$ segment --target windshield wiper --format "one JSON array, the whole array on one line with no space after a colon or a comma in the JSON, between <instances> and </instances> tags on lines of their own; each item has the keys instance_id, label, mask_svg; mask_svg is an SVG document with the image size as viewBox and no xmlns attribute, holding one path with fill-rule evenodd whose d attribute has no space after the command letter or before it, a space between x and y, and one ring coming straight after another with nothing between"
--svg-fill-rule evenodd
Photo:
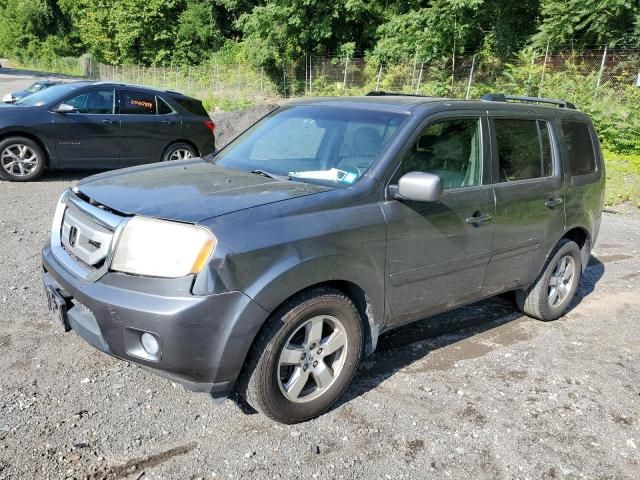
<instances>
[{"instance_id":1,"label":"windshield wiper","mask_svg":"<svg viewBox=\"0 0 640 480\"><path fill-rule=\"evenodd\" d=\"M270 172L260 169L256 169L249 172L251 173L260 175L280 181L286 181L290 180L290 177L288 176L281 175Z\"/></svg>"}]
</instances>

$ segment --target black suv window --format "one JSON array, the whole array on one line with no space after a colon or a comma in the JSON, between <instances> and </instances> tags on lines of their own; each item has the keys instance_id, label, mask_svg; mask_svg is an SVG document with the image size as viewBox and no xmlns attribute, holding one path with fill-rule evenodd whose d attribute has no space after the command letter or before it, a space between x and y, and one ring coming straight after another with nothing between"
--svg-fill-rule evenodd
<instances>
[{"instance_id":1,"label":"black suv window","mask_svg":"<svg viewBox=\"0 0 640 480\"><path fill-rule=\"evenodd\" d=\"M561 121L562 132L568 155L569 168L572 176L586 175L596 171L596 162L593 143L588 126L583 123L568 121Z\"/></svg>"},{"instance_id":2,"label":"black suv window","mask_svg":"<svg viewBox=\"0 0 640 480\"><path fill-rule=\"evenodd\" d=\"M552 158L550 138L547 122L538 120L514 119L495 119L494 123L496 132L499 168L499 182L505 182L546 177L552 175Z\"/></svg>"},{"instance_id":3,"label":"black suv window","mask_svg":"<svg viewBox=\"0 0 640 480\"><path fill-rule=\"evenodd\" d=\"M155 95L142 92L122 90L121 93L121 98L120 113L125 115L130 114L137 114L156 115L156 99Z\"/></svg>"},{"instance_id":4,"label":"black suv window","mask_svg":"<svg viewBox=\"0 0 640 480\"><path fill-rule=\"evenodd\" d=\"M186 97L171 97L173 101L177 103L189 112L195 115L209 118L208 115L202 104L199 100L193 99Z\"/></svg>"},{"instance_id":5,"label":"black suv window","mask_svg":"<svg viewBox=\"0 0 640 480\"><path fill-rule=\"evenodd\" d=\"M92 90L75 96L63 102L74 107L82 114L113 114L114 110L114 90Z\"/></svg>"},{"instance_id":6,"label":"black suv window","mask_svg":"<svg viewBox=\"0 0 640 480\"><path fill-rule=\"evenodd\" d=\"M401 174L413 171L421 171L435 174L439 176L445 189L481 185L481 159L480 122L478 118L469 118L467 119L451 119L436 122L426 127L416 143L402 162Z\"/></svg>"},{"instance_id":7,"label":"black suv window","mask_svg":"<svg viewBox=\"0 0 640 480\"><path fill-rule=\"evenodd\" d=\"M160 97L156 97L157 101L157 114L160 115L170 114L174 112L173 111L169 105Z\"/></svg>"}]
</instances>

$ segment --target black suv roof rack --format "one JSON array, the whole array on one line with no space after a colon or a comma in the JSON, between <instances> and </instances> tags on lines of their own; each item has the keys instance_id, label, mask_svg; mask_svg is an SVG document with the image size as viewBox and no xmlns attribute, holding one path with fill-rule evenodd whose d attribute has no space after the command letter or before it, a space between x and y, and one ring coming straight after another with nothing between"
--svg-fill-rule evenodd
<instances>
[{"instance_id":1,"label":"black suv roof rack","mask_svg":"<svg viewBox=\"0 0 640 480\"><path fill-rule=\"evenodd\" d=\"M425 98L430 96L424 95L415 94L399 92L376 91L371 91L367 93L366 92L365 96L400 96L417 97L421 97Z\"/></svg>"},{"instance_id":2,"label":"black suv roof rack","mask_svg":"<svg viewBox=\"0 0 640 480\"><path fill-rule=\"evenodd\" d=\"M556 105L562 108L572 109L576 109L575 105L567 101L559 99L553 99L537 97L521 96L507 95L500 93L490 93L483 96L482 100L486 101L505 102L512 101L524 103L547 104Z\"/></svg>"}]
</instances>

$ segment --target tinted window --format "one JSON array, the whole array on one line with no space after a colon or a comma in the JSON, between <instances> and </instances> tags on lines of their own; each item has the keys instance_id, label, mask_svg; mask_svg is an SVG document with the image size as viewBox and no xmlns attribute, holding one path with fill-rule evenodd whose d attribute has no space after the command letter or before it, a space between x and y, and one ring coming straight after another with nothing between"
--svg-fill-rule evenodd
<instances>
[{"instance_id":1,"label":"tinted window","mask_svg":"<svg viewBox=\"0 0 640 480\"><path fill-rule=\"evenodd\" d=\"M592 173L596 171L596 162L593 144L589 130L586 124L575 122L569 122L563 121L561 123L564 140L568 153L568 158L570 171L572 176L584 175Z\"/></svg>"},{"instance_id":2,"label":"tinted window","mask_svg":"<svg viewBox=\"0 0 640 480\"><path fill-rule=\"evenodd\" d=\"M173 113L173 111L162 98L156 96L157 100L157 112L159 115L163 115Z\"/></svg>"},{"instance_id":3,"label":"tinted window","mask_svg":"<svg viewBox=\"0 0 640 480\"><path fill-rule=\"evenodd\" d=\"M426 127L408 155L403 161L401 168L402 174L414 171L433 173L439 176L445 189L456 188L481 184L481 158L480 125L479 119L453 119L434 123Z\"/></svg>"},{"instance_id":4,"label":"tinted window","mask_svg":"<svg viewBox=\"0 0 640 480\"><path fill-rule=\"evenodd\" d=\"M114 104L114 90L93 90L91 91L82 93L64 101L64 103L73 106L78 110L78 113L87 114L113 114Z\"/></svg>"},{"instance_id":5,"label":"tinted window","mask_svg":"<svg viewBox=\"0 0 640 480\"><path fill-rule=\"evenodd\" d=\"M532 120L508 119L495 119L494 123L496 131L498 155L499 159L499 181L504 182L531 179L550 176L552 172L552 157L550 140L547 122Z\"/></svg>"},{"instance_id":6,"label":"tinted window","mask_svg":"<svg viewBox=\"0 0 640 480\"><path fill-rule=\"evenodd\" d=\"M345 186L353 184L367 171L382 151L406 116L397 113L341 108L305 106L296 106L282 109L276 113L266 117L236 139L216 157L216 162L227 167L248 171L261 170L290 177L296 181Z\"/></svg>"},{"instance_id":7,"label":"tinted window","mask_svg":"<svg viewBox=\"0 0 640 480\"><path fill-rule=\"evenodd\" d=\"M155 95L149 94L143 92L129 91L123 90L125 91L121 91L121 97L120 114L137 114L156 115L156 99Z\"/></svg>"},{"instance_id":8,"label":"tinted window","mask_svg":"<svg viewBox=\"0 0 640 480\"><path fill-rule=\"evenodd\" d=\"M208 117L207 113L201 102L197 100L185 97L171 97L173 100L189 112L195 115L206 117Z\"/></svg>"}]
</instances>

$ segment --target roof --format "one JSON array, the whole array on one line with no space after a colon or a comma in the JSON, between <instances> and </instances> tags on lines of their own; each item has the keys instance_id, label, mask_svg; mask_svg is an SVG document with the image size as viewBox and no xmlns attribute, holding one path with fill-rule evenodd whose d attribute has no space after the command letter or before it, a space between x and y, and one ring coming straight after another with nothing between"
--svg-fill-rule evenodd
<instances>
[{"instance_id":1,"label":"roof","mask_svg":"<svg viewBox=\"0 0 640 480\"><path fill-rule=\"evenodd\" d=\"M103 86L124 87L133 89L137 89L159 93L172 93L170 94L191 98L181 93L176 91L165 89L161 89L149 86L125 83L121 82L105 81L79 80L81 81L78 81L66 83L66 85L77 86L78 88L86 86Z\"/></svg>"}]
</instances>

